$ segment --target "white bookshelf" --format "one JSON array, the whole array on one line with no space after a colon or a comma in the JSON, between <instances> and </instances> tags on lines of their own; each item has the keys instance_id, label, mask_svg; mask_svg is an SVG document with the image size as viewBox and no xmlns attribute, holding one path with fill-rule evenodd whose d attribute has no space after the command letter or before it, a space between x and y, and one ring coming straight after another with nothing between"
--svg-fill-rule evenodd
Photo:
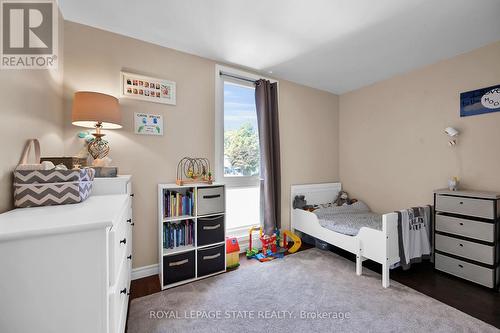
<instances>
[{"instance_id":1,"label":"white bookshelf","mask_svg":"<svg viewBox=\"0 0 500 333\"><path fill-rule=\"evenodd\" d=\"M210 185L206 184L191 184L187 185L167 184L158 184L158 208L159 256L160 278L162 289L166 289L222 273L226 271L225 240L226 233L225 230L225 188L223 184L215 183ZM170 248L164 248L164 234L163 229L165 223L180 223L187 220L193 221L194 239L193 244L186 245ZM194 200L193 215L170 216L166 217L165 195L166 191L174 191L183 193L192 188L194 195ZM170 259L180 255L190 255L194 253L194 277L192 277L171 283L166 283L165 278L169 271L164 266L164 258ZM198 246L198 224L201 219L204 223L212 219L221 220L221 216L224 223L221 227L223 230L223 235L215 242ZM204 252L213 249L217 249L223 256L223 267L214 272L208 274L199 272L198 262ZM215 212L202 212L198 213L198 204L200 200L207 200L197 194L200 188L203 193L209 190L217 190L222 194L222 198L216 197L223 206L218 208ZM207 266L204 262L203 266L204 270ZM218 263L220 266L221 262L219 257ZM205 196L211 198L217 196Z\"/></svg>"}]
</instances>

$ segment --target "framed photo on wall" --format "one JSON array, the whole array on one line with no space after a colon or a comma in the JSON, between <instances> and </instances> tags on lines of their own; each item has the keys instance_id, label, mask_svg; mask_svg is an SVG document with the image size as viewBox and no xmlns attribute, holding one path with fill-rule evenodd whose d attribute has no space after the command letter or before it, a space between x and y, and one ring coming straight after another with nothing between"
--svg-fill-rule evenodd
<instances>
[{"instance_id":1,"label":"framed photo on wall","mask_svg":"<svg viewBox=\"0 0 500 333\"><path fill-rule=\"evenodd\" d=\"M139 113L135 112L134 115L134 128L135 134L144 135L162 136L164 132L163 131L164 126L163 119L162 115L158 115L143 113Z\"/></svg>"},{"instance_id":2,"label":"framed photo on wall","mask_svg":"<svg viewBox=\"0 0 500 333\"><path fill-rule=\"evenodd\" d=\"M176 83L172 81L125 72L121 71L121 92L120 97L135 99L151 102L174 105L176 105Z\"/></svg>"}]
</instances>

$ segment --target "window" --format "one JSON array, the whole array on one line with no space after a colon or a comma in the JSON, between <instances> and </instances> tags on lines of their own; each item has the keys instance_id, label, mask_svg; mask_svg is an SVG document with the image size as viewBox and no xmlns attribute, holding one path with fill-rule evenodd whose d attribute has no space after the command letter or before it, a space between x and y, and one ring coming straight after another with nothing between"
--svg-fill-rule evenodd
<instances>
[{"instance_id":1,"label":"window","mask_svg":"<svg viewBox=\"0 0 500 333\"><path fill-rule=\"evenodd\" d=\"M259 180L260 158L256 108L255 103L255 89L253 81L260 79L260 77L252 74L221 66L216 66L216 94L215 139L215 172L216 180L226 183L226 226L229 235L246 235L250 226L260 225L260 195Z\"/></svg>"},{"instance_id":2,"label":"window","mask_svg":"<svg viewBox=\"0 0 500 333\"><path fill-rule=\"evenodd\" d=\"M224 81L223 105L224 113L224 177L247 177L258 176L260 159L256 109L255 102L255 88L249 85L245 85L228 81Z\"/></svg>"}]
</instances>

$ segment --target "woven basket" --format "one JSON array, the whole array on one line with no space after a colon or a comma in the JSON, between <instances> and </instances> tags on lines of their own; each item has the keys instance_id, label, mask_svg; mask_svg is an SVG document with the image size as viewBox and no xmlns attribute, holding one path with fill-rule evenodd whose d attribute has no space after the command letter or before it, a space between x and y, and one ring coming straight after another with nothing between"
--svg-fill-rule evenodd
<instances>
[{"instance_id":1,"label":"woven basket","mask_svg":"<svg viewBox=\"0 0 500 333\"><path fill-rule=\"evenodd\" d=\"M90 196L92 189L92 185L95 173L94 169L89 168L73 170L27 170L26 166L31 144L35 145L35 159L38 164L40 160L38 139L31 139L26 146L18 168L14 172L14 202L15 206L20 208L42 206L80 203L85 200ZM36 163L31 165L36 169Z\"/></svg>"}]
</instances>

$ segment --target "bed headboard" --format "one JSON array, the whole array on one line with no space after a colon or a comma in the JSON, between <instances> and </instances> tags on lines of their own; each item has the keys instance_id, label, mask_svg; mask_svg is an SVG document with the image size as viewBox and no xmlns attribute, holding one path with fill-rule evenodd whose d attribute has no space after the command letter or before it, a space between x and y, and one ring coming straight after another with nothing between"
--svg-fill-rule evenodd
<instances>
[{"instance_id":1,"label":"bed headboard","mask_svg":"<svg viewBox=\"0 0 500 333\"><path fill-rule=\"evenodd\" d=\"M304 195L308 205L319 204L325 203L332 202L336 199L338 194L342 190L341 183L323 183L319 184L291 185L291 203L290 207L293 211L293 202L296 195Z\"/></svg>"}]
</instances>

